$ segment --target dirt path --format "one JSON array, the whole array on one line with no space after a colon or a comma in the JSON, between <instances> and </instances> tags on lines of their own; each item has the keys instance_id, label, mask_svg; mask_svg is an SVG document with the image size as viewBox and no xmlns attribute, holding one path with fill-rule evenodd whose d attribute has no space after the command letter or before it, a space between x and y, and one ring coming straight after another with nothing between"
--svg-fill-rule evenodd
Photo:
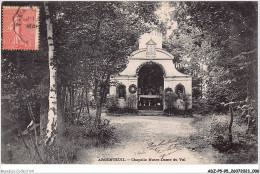
<instances>
[{"instance_id":1,"label":"dirt path","mask_svg":"<svg viewBox=\"0 0 260 174\"><path fill-rule=\"evenodd\" d=\"M111 120L111 125L116 126L116 134L120 142L109 148L99 148L93 147L93 148L81 151L79 157L79 163L110 164L186 164L213 163L211 160L207 159L196 152L186 148L187 145L181 143L181 139L188 137L195 129L190 124L193 118L182 118L159 116L121 116L123 117L104 116L104 118ZM125 160L123 161L107 161L107 158L124 158L119 160Z\"/></svg>"}]
</instances>

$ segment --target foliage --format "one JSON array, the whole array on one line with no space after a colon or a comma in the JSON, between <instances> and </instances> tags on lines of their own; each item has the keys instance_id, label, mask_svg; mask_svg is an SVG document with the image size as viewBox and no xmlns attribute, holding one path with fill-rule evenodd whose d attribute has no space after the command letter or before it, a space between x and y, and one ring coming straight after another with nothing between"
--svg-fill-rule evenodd
<instances>
[{"instance_id":1,"label":"foliage","mask_svg":"<svg viewBox=\"0 0 260 174\"><path fill-rule=\"evenodd\" d=\"M119 108L118 97L117 95L113 95L109 97L106 104L107 112L108 115L116 115L133 114L137 114L139 110L135 109L136 101L136 97L135 95L131 95L127 96L126 101L126 106L122 108L120 106Z\"/></svg>"},{"instance_id":2,"label":"foliage","mask_svg":"<svg viewBox=\"0 0 260 174\"><path fill-rule=\"evenodd\" d=\"M92 139L92 145L95 146L108 146L114 144L117 140L115 134L115 127L110 125L110 120L105 119L101 119L101 121L97 130L98 131L93 132L91 128L94 124L95 120L93 116L89 117L83 117L76 123L77 127L73 136L77 136L86 140L88 140ZM67 134L70 134L68 131ZM75 127L72 128L75 129ZM77 138L75 137L74 137L72 138Z\"/></svg>"},{"instance_id":3,"label":"foliage","mask_svg":"<svg viewBox=\"0 0 260 174\"><path fill-rule=\"evenodd\" d=\"M190 115L192 114L192 110L190 109L188 109L188 107L191 103L191 96L186 94L182 94L180 97L174 92L170 92L168 91L163 93L163 97L166 105L166 109L164 111L165 114L172 115L172 114L177 115ZM176 108L175 104L178 99L182 102L184 108L183 112L181 109Z\"/></svg>"},{"instance_id":4,"label":"foliage","mask_svg":"<svg viewBox=\"0 0 260 174\"><path fill-rule=\"evenodd\" d=\"M192 79L192 97L193 99L197 99L202 98L202 84L203 86L202 82L202 78L201 78L194 76Z\"/></svg>"},{"instance_id":5,"label":"foliage","mask_svg":"<svg viewBox=\"0 0 260 174\"><path fill-rule=\"evenodd\" d=\"M40 144L40 149L44 149L41 154L44 160L44 164L71 164L77 162L80 150L91 147L98 146L102 146L106 147L118 141L117 140L114 133L115 129L113 126L111 126L108 120L103 120L100 128L98 134L92 134L90 128L94 121L83 122L85 121L81 120L81 124L72 124L68 125L66 135L65 137L57 139L53 145L49 146L45 146L44 144ZM8 144L4 143L2 145L2 155L1 155L3 163L20 164L41 164L43 163L39 158L33 147L33 143L28 135L23 137L29 147L29 151L23 144L21 136L14 138L13 134L11 137L8 137Z\"/></svg>"},{"instance_id":6,"label":"foliage","mask_svg":"<svg viewBox=\"0 0 260 174\"><path fill-rule=\"evenodd\" d=\"M164 91L165 93L169 92L173 92L172 88L168 87L167 88L166 87Z\"/></svg>"},{"instance_id":7,"label":"foliage","mask_svg":"<svg viewBox=\"0 0 260 174\"><path fill-rule=\"evenodd\" d=\"M206 56L209 54L200 54L211 59L208 64L209 77L208 82L208 95L209 103L215 104L235 100L243 100L248 96L253 95L255 89L252 87L255 82L255 77L254 73L256 70L255 61L256 63L256 51L255 53L257 43L256 36L257 34L255 30L251 30L252 26L256 30L256 24L257 19L256 14L256 4L249 2L238 2L234 3L228 2L216 2L212 3L206 2L188 2L186 7L187 13L185 16L190 16L190 18L185 20L186 23L191 25L198 29L202 35L198 38L202 48L204 42L208 42L208 37L211 37L210 44L208 50L210 54L216 52L213 57Z\"/></svg>"},{"instance_id":8,"label":"foliage","mask_svg":"<svg viewBox=\"0 0 260 174\"><path fill-rule=\"evenodd\" d=\"M184 109L187 110L189 106L190 106L192 101L191 96L192 95L188 94L184 93L181 97L182 101L183 99Z\"/></svg>"},{"instance_id":9,"label":"foliage","mask_svg":"<svg viewBox=\"0 0 260 174\"><path fill-rule=\"evenodd\" d=\"M192 109L182 110L175 108L166 108L168 109L164 109L164 114L170 116L172 115L177 116L181 115L182 116L192 116L193 111Z\"/></svg>"},{"instance_id":10,"label":"foliage","mask_svg":"<svg viewBox=\"0 0 260 174\"><path fill-rule=\"evenodd\" d=\"M107 109L108 113L108 115L126 115L130 114L132 115L136 115L138 114L138 110L134 108L124 107L126 108L115 107L111 107Z\"/></svg>"},{"instance_id":11,"label":"foliage","mask_svg":"<svg viewBox=\"0 0 260 174\"><path fill-rule=\"evenodd\" d=\"M45 163L50 164L71 164L76 162L77 158L77 154L81 147L80 147L76 144L73 142L68 142L65 144L60 142L60 140L59 139L57 143L51 146L46 146L45 149Z\"/></svg>"},{"instance_id":12,"label":"foliage","mask_svg":"<svg viewBox=\"0 0 260 174\"><path fill-rule=\"evenodd\" d=\"M39 56L39 59L44 59L42 53L36 54L31 53L33 52L25 53L20 53L20 55L16 55L15 52L4 51L2 54L1 65L2 69L1 73L2 79L2 108L1 112L8 117L19 124L19 126L23 129L28 125L32 118L30 116L28 110L30 106L32 109L34 118L35 118L37 123L39 123L40 102L46 91L42 91L40 88L40 83L42 79L46 74L47 67L45 65L41 60L35 61L34 58L31 61L25 60L29 57L35 57Z\"/></svg>"},{"instance_id":13,"label":"foliage","mask_svg":"<svg viewBox=\"0 0 260 174\"><path fill-rule=\"evenodd\" d=\"M178 28L174 30L167 40L166 48L174 54L176 58L175 63L184 65L184 72L193 75L194 79L198 79L198 83L194 83L194 88L193 92L199 93L201 89L202 94L212 106L219 105L215 107L216 111L220 111L224 108L220 106L220 102L228 102L232 100L241 101L247 98L253 98L256 93L256 80L257 68L256 64L257 56L256 52L257 48L257 6L255 2L172 2L171 5L175 7L175 13L172 13L171 20L178 22Z\"/></svg>"},{"instance_id":14,"label":"foliage","mask_svg":"<svg viewBox=\"0 0 260 174\"><path fill-rule=\"evenodd\" d=\"M232 129L234 113L234 109L238 103L244 102L248 105L256 99L257 89L257 38L257 3L253 2L185 2L175 3L171 3L176 7L176 14L171 19L178 21L178 27L169 38L168 48L172 48L172 51L178 54L176 62L185 65L183 72L191 74L202 81L195 86L196 91L201 85L202 94L207 100L207 104L212 106L213 111L220 112L225 112L230 111L229 134L230 143L232 143ZM250 117L256 117L256 112L253 114L249 113Z\"/></svg>"},{"instance_id":15,"label":"foliage","mask_svg":"<svg viewBox=\"0 0 260 174\"><path fill-rule=\"evenodd\" d=\"M93 94L96 108L96 120L95 127L97 130L101 115L101 106L105 103L110 84L110 76L119 73L126 67L127 57L133 50L137 48L137 40L140 34L148 29L149 23L154 18L153 11L156 7L156 2L151 3L143 2L76 2L68 2L64 4L60 2L51 2L52 19L54 24L54 43L58 49L56 51L56 60L55 65L58 69L58 81L61 85L69 87L73 85L76 87L84 87L93 90ZM146 22L148 25L144 25Z\"/></svg>"},{"instance_id":16,"label":"foliage","mask_svg":"<svg viewBox=\"0 0 260 174\"><path fill-rule=\"evenodd\" d=\"M212 106L210 105L208 105L207 100L202 98L197 98L199 99L193 99L192 105L192 109L194 114L200 114L205 115L211 112L212 110Z\"/></svg>"},{"instance_id":17,"label":"foliage","mask_svg":"<svg viewBox=\"0 0 260 174\"><path fill-rule=\"evenodd\" d=\"M27 150L25 146L21 145L23 144L21 139L17 139L14 141L6 143L8 144L2 143L1 150L1 162L7 164L34 164L41 163L41 162L36 156L32 154Z\"/></svg>"},{"instance_id":18,"label":"foliage","mask_svg":"<svg viewBox=\"0 0 260 174\"><path fill-rule=\"evenodd\" d=\"M38 138L39 131L35 129L35 132L31 133L27 128L36 126L36 123L40 123L40 115L41 99L46 95L44 90L40 89L40 84L41 80L45 75L34 71L41 71L46 72L46 67L42 66L38 66L33 63L31 64L36 66L30 68L31 72L20 67L22 65L29 68L28 64L21 61L20 57L16 59L19 62L14 62L10 58L15 55L11 54L5 53L2 60L2 78L3 82L2 93L3 100L2 101L2 111L1 109L3 127L6 127L8 129L2 129L2 134L6 133L10 135L10 130L16 130L15 133L17 134L11 134L11 137L7 140L18 138L21 143L25 147L21 149L26 150L26 152L30 158L28 161L34 160L42 164L42 159L39 150L38 145L39 143ZM20 150L16 153L13 153L13 149L10 149L10 155L16 155L22 152ZM27 131L28 138L24 138L22 134ZM8 126L8 122L11 122L12 124ZM18 134L21 137L17 137Z\"/></svg>"},{"instance_id":19,"label":"foliage","mask_svg":"<svg viewBox=\"0 0 260 174\"><path fill-rule=\"evenodd\" d=\"M64 113L64 119L66 124L72 124L76 122L77 120L77 114L74 110L74 108L66 108L65 112Z\"/></svg>"},{"instance_id":20,"label":"foliage","mask_svg":"<svg viewBox=\"0 0 260 174\"><path fill-rule=\"evenodd\" d=\"M199 116L195 117L195 119L191 124L198 130L192 134L187 141L191 141L193 148L199 151L205 151L205 148L211 148L208 146L212 146L222 154L225 156L216 156L217 163L224 163L222 164L231 163L255 163L257 160L257 156L255 152L257 151L257 137L246 134L247 127L243 124L239 124L240 120L239 116L235 116L234 122L233 129L234 138L233 143L230 143L228 139L228 130L229 120L227 115L214 115L210 116Z\"/></svg>"},{"instance_id":21,"label":"foliage","mask_svg":"<svg viewBox=\"0 0 260 174\"><path fill-rule=\"evenodd\" d=\"M164 92L163 95L164 100L166 104L166 107L169 108L173 108L174 106L174 104L178 98L177 94L174 92Z\"/></svg>"},{"instance_id":22,"label":"foliage","mask_svg":"<svg viewBox=\"0 0 260 174\"><path fill-rule=\"evenodd\" d=\"M115 108L119 107L119 105L118 98L119 100L118 95L110 95L107 100L106 105L107 108Z\"/></svg>"},{"instance_id":23,"label":"foliage","mask_svg":"<svg viewBox=\"0 0 260 174\"><path fill-rule=\"evenodd\" d=\"M117 140L115 136L115 127L110 125L110 121L106 119L104 119L104 121L103 119L99 125L98 132L93 133L97 135L100 142L100 144L104 145L105 146L112 144L116 141L117 141Z\"/></svg>"},{"instance_id":24,"label":"foliage","mask_svg":"<svg viewBox=\"0 0 260 174\"><path fill-rule=\"evenodd\" d=\"M251 103L247 104L247 102L240 102L235 108L235 112L237 116L238 114L239 119L239 123L242 124L247 124L248 126L248 128L247 133L250 134L258 135L258 122L257 105L257 101L255 100L251 100Z\"/></svg>"},{"instance_id":25,"label":"foliage","mask_svg":"<svg viewBox=\"0 0 260 174\"><path fill-rule=\"evenodd\" d=\"M45 33L46 26L43 13L40 13L39 18L39 36L41 38L39 41L40 49L37 51L29 51L7 50L3 50L1 53L1 69L2 85L1 87L2 91L1 96L6 99L1 103L6 106L1 110L11 119L16 120L20 123L22 122L21 126L23 130L28 124L31 120L26 103L26 97L28 101L33 108L34 115L38 123L39 121L40 101L43 96L48 95L47 91L44 91L39 88L39 86L42 80L48 73L47 43L47 38L45 37ZM26 6L31 5L39 7L40 11L44 11L42 2L3 2L3 6Z\"/></svg>"}]
</instances>

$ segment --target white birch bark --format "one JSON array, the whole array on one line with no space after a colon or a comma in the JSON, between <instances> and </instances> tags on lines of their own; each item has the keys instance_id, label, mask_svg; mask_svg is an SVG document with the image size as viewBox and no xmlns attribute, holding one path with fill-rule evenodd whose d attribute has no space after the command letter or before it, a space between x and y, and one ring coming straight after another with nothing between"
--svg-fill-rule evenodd
<instances>
[{"instance_id":1,"label":"white birch bark","mask_svg":"<svg viewBox=\"0 0 260 174\"><path fill-rule=\"evenodd\" d=\"M56 81L56 69L53 65L54 52L53 37L53 29L52 24L50 20L50 15L48 6L48 2L44 2L45 11L46 17L47 35L48 47L49 68L50 74L50 81L49 100L48 120L46 130L47 134L46 135L45 143L49 145L51 145L54 141L57 135L57 100Z\"/></svg>"}]
</instances>

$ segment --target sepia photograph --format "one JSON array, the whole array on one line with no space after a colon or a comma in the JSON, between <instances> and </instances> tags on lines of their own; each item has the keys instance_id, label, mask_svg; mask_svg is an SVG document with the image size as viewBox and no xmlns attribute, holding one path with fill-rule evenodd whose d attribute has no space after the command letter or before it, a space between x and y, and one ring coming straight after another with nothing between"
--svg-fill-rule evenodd
<instances>
[{"instance_id":1,"label":"sepia photograph","mask_svg":"<svg viewBox=\"0 0 260 174\"><path fill-rule=\"evenodd\" d=\"M258 13L258 1L1 1L1 160L1 164L53 164L142 165L241 164L258 164ZM208 168L207 173L259 173L259 168L219 169ZM20 173L35 173L21 169ZM12 171L0 170L4 173L13 173Z\"/></svg>"}]
</instances>

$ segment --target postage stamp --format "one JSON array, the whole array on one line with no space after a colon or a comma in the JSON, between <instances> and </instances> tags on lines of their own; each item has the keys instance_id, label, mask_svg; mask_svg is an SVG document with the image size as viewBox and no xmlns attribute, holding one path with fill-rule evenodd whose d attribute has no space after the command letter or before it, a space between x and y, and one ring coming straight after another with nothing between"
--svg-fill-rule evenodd
<instances>
[{"instance_id":1,"label":"postage stamp","mask_svg":"<svg viewBox=\"0 0 260 174\"><path fill-rule=\"evenodd\" d=\"M2 50L38 50L39 46L39 8L36 6L31 7L25 6L3 6L2 13Z\"/></svg>"}]
</instances>

